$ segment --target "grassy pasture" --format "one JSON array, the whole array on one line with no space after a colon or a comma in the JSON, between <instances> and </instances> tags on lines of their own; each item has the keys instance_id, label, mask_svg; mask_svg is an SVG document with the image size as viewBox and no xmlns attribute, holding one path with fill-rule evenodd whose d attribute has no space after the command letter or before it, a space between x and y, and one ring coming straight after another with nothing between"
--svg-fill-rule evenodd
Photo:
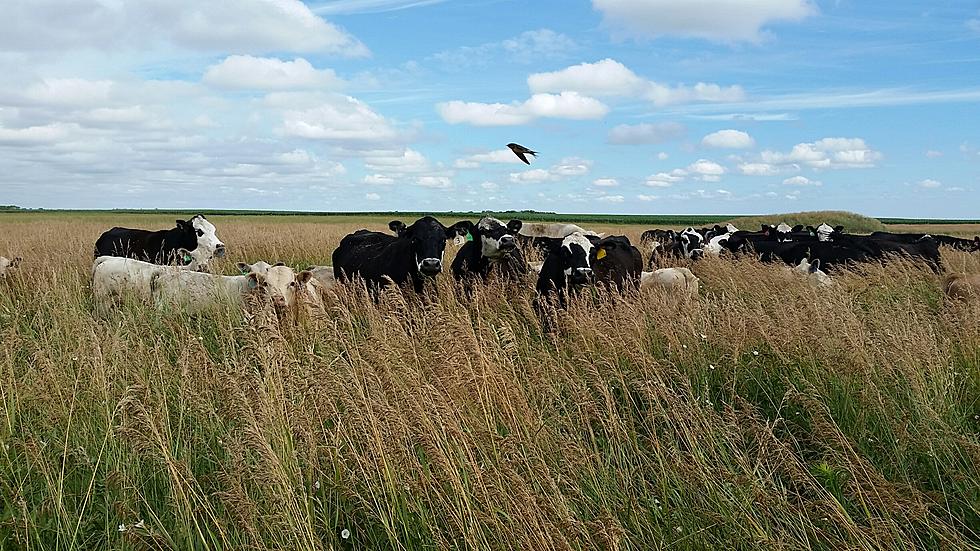
<instances>
[{"instance_id":1,"label":"grassy pasture","mask_svg":"<svg viewBox=\"0 0 980 551\"><path fill-rule=\"evenodd\" d=\"M376 305L354 288L328 295L325 314L300 326L281 326L262 309L245 315L230 308L193 317L128 303L106 318L94 317L88 285L94 239L109 226L170 227L175 215L20 213L0 216L0 254L24 256L23 270L0 286L0 549L903 549L980 549L980 304L947 303L936 273L901 262L841 274L832 289L817 289L774 266L710 258L691 267L702 280L702 295L690 301L654 293L623 298L596 294L572 304L555 335L542 334L531 305L531 285L517 289L492 285L467 298L444 276L425 298L390 291ZM230 274L236 261L280 260L296 267L330 263L330 254L343 235L361 227L383 230L391 216L372 217L220 216L212 217L230 253L216 268ZM946 250L943 261L951 272L980 272L980 256ZM586 227L636 238L647 227L591 223ZM977 225L922 230L975 236Z\"/></svg>"}]
</instances>

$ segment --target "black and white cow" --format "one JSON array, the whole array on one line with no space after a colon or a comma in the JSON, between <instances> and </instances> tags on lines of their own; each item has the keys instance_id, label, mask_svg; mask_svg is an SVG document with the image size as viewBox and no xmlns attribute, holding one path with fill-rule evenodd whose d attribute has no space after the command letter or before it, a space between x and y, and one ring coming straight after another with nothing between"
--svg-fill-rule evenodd
<instances>
[{"instance_id":1,"label":"black and white cow","mask_svg":"<svg viewBox=\"0 0 980 551\"><path fill-rule=\"evenodd\" d=\"M411 279L415 291L421 292L426 278L436 277L442 270L446 241L458 235L464 235L473 229L473 222L461 221L447 228L432 216L424 216L408 227L401 221L391 221L388 226L396 235L366 230L360 230L344 237L332 255L334 275L339 280L346 280L352 277L360 277L376 287L385 287L389 279L400 286Z\"/></svg>"},{"instance_id":2,"label":"black and white cow","mask_svg":"<svg viewBox=\"0 0 980 551\"><path fill-rule=\"evenodd\" d=\"M543 263L536 286L537 292L543 296L549 296L553 291L557 294L561 303L564 304L565 296L568 290L577 290L592 284L594 280L592 267L590 263L594 246L599 242L600 238L596 236L587 236L579 232L575 232L563 238L546 238L549 245L549 252Z\"/></svg>"},{"instance_id":3,"label":"black and white cow","mask_svg":"<svg viewBox=\"0 0 980 551\"><path fill-rule=\"evenodd\" d=\"M457 253L451 267L454 276L459 280L469 276L480 276L485 282L492 271L507 280L518 280L529 272L529 268L521 250L517 244L516 236L523 225L520 220L512 220L506 224L495 218L487 216L483 218L470 230L467 240Z\"/></svg>"},{"instance_id":4,"label":"black and white cow","mask_svg":"<svg viewBox=\"0 0 980 551\"><path fill-rule=\"evenodd\" d=\"M896 233L877 231L871 234L870 237L880 240L892 241L902 243L915 243L930 238L936 241L942 246L947 246L959 250L971 252L980 251L980 235L971 240L946 235L934 234L910 233Z\"/></svg>"},{"instance_id":5,"label":"black and white cow","mask_svg":"<svg viewBox=\"0 0 980 551\"><path fill-rule=\"evenodd\" d=\"M639 250L631 244L628 238L624 236L607 236L596 242L590 254L590 262L596 282L604 284L608 290L613 284L620 293L628 289L638 289L643 266L642 256Z\"/></svg>"},{"instance_id":6,"label":"black and white cow","mask_svg":"<svg viewBox=\"0 0 980 551\"><path fill-rule=\"evenodd\" d=\"M701 258L704 254L705 237L691 226L679 232L657 229L644 231L641 237L641 243L649 243L651 248L651 255L647 265L652 269L656 265L659 258L663 256L672 256L676 258L683 258L694 260Z\"/></svg>"},{"instance_id":7,"label":"black and white cow","mask_svg":"<svg viewBox=\"0 0 980 551\"><path fill-rule=\"evenodd\" d=\"M103 233L95 244L95 257L112 256L131 258L157 264L175 264L185 265L195 263L201 270L206 269L208 263L214 256L221 257L225 255L225 245L217 238L215 226L202 215L197 215L187 221L178 219L174 229L156 231L115 227ZM182 248L187 253L178 253Z\"/></svg>"}]
</instances>

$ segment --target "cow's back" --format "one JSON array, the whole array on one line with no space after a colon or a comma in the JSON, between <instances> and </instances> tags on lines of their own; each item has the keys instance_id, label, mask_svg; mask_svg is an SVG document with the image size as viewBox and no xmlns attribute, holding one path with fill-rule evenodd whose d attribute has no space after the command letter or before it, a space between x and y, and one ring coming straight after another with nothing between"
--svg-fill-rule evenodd
<instances>
[{"instance_id":1,"label":"cow's back","mask_svg":"<svg viewBox=\"0 0 980 551\"><path fill-rule=\"evenodd\" d=\"M360 230L344 237L332 255L334 275L338 279L343 279L347 277L359 276L367 280L382 282L385 275L392 276L390 267L402 259L394 257L399 256L398 251L389 250L397 239L395 236L367 230Z\"/></svg>"},{"instance_id":2,"label":"cow's back","mask_svg":"<svg viewBox=\"0 0 980 551\"><path fill-rule=\"evenodd\" d=\"M117 227L113 227L102 234L96 243L96 256L114 256L132 258L154 262L161 258L162 247L165 235L168 230L155 231Z\"/></svg>"}]
</instances>

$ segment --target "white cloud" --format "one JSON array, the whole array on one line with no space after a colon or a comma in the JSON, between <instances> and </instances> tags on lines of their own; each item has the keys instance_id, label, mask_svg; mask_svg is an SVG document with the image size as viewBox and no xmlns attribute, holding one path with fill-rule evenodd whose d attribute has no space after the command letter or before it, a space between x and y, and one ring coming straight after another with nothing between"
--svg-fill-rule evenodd
<instances>
[{"instance_id":1,"label":"white cloud","mask_svg":"<svg viewBox=\"0 0 980 551\"><path fill-rule=\"evenodd\" d=\"M929 150L924 154L928 158L938 158L943 156L944 154L943 152L934 150Z\"/></svg>"},{"instance_id":2,"label":"white cloud","mask_svg":"<svg viewBox=\"0 0 980 551\"><path fill-rule=\"evenodd\" d=\"M817 13L816 7L807 0L758 0L750 1L711 0L592 0L593 7L604 15L604 24L623 35L633 37L656 37L666 35L699 38L723 42L734 42L738 41L759 42L763 37L762 28L770 23L786 21L790 22L799 21Z\"/></svg>"},{"instance_id":3,"label":"white cloud","mask_svg":"<svg viewBox=\"0 0 980 551\"><path fill-rule=\"evenodd\" d=\"M282 133L289 136L321 140L329 140L341 142L385 142L394 140L398 133L384 117L371 109L368 105L357 99L349 96L334 95L312 108L297 110L286 110L283 115Z\"/></svg>"},{"instance_id":4,"label":"white cloud","mask_svg":"<svg viewBox=\"0 0 980 551\"><path fill-rule=\"evenodd\" d=\"M652 187L669 187L676 183L684 181L688 175L687 171L683 169L675 169L670 172L661 172L650 176L644 181L645 185Z\"/></svg>"},{"instance_id":5,"label":"white cloud","mask_svg":"<svg viewBox=\"0 0 980 551\"><path fill-rule=\"evenodd\" d=\"M593 185L599 187L615 187L619 185L619 183L616 179L612 178L600 178L593 181Z\"/></svg>"},{"instance_id":6,"label":"white cloud","mask_svg":"<svg viewBox=\"0 0 980 551\"><path fill-rule=\"evenodd\" d=\"M737 149L745 149L755 147L755 140L746 132L730 129L716 131L703 137L701 142L703 146L716 148Z\"/></svg>"},{"instance_id":7,"label":"white cloud","mask_svg":"<svg viewBox=\"0 0 980 551\"><path fill-rule=\"evenodd\" d=\"M933 179L925 179L918 182L918 186L925 188L938 188L942 186L941 182Z\"/></svg>"},{"instance_id":8,"label":"white cloud","mask_svg":"<svg viewBox=\"0 0 980 551\"><path fill-rule=\"evenodd\" d=\"M625 197L621 195L605 195L597 198L598 201L613 203L622 203L625 201Z\"/></svg>"},{"instance_id":9,"label":"white cloud","mask_svg":"<svg viewBox=\"0 0 980 551\"><path fill-rule=\"evenodd\" d=\"M762 152L760 156L763 162L776 165L799 164L819 169L869 168L875 166L876 162L882 158L882 153L872 149L860 138L824 138L812 143L801 143L794 146L790 152L783 153L767 150Z\"/></svg>"},{"instance_id":10,"label":"white cloud","mask_svg":"<svg viewBox=\"0 0 980 551\"><path fill-rule=\"evenodd\" d=\"M510 174L510 181L514 183L539 183L549 181L557 181L569 178L583 176L589 172L593 163L591 160L574 157L568 157L563 159L548 169L532 169Z\"/></svg>"},{"instance_id":11,"label":"white cloud","mask_svg":"<svg viewBox=\"0 0 980 551\"><path fill-rule=\"evenodd\" d=\"M660 106L697 102L732 102L745 100L744 90L738 86L722 87L716 84L698 82L693 87L683 85L672 87L642 78L618 61L607 58L594 63L583 63L553 72L531 74L527 80L529 88L535 93L575 91L588 96L617 96L641 98Z\"/></svg>"},{"instance_id":12,"label":"white cloud","mask_svg":"<svg viewBox=\"0 0 980 551\"><path fill-rule=\"evenodd\" d=\"M716 162L704 159L700 159L686 167L687 173L696 174L695 178L705 181L713 182L720 180L720 176L726 173L726 169Z\"/></svg>"},{"instance_id":13,"label":"white cloud","mask_svg":"<svg viewBox=\"0 0 980 551\"><path fill-rule=\"evenodd\" d=\"M344 30L315 15L301 0L219 0L208 2L188 0L131 0L123 2L88 0L51 0L44 2L17 2L5 6L5 15L0 21L0 50L24 52L62 52L92 48L116 52L122 49L153 49L164 41L180 48L212 52L263 53L268 52L315 52L357 56L368 55L367 48Z\"/></svg>"},{"instance_id":14,"label":"white cloud","mask_svg":"<svg viewBox=\"0 0 980 551\"><path fill-rule=\"evenodd\" d=\"M440 189L447 189L452 187L452 182L450 177L446 176L431 176L427 175L425 176L419 176L416 181L419 186Z\"/></svg>"},{"instance_id":15,"label":"white cloud","mask_svg":"<svg viewBox=\"0 0 980 551\"><path fill-rule=\"evenodd\" d=\"M540 29L524 32L517 36L498 42L485 43L478 46L464 46L435 53L432 58L450 69L471 68L475 66L484 66L497 62L502 58L518 63L525 64L548 59L565 57L579 48L577 44L566 35L547 29Z\"/></svg>"},{"instance_id":16,"label":"white cloud","mask_svg":"<svg viewBox=\"0 0 980 551\"><path fill-rule=\"evenodd\" d=\"M682 137L686 130L682 124L673 122L663 123L643 123L635 125L628 125L624 124L618 125L609 131L608 142L612 144L627 144L632 145L656 143L661 143Z\"/></svg>"},{"instance_id":17,"label":"white cloud","mask_svg":"<svg viewBox=\"0 0 980 551\"><path fill-rule=\"evenodd\" d=\"M478 168L484 163L518 164L523 162L509 149L505 148L484 153L473 154L456 160L454 163L455 168L465 169Z\"/></svg>"},{"instance_id":18,"label":"white cloud","mask_svg":"<svg viewBox=\"0 0 980 551\"><path fill-rule=\"evenodd\" d=\"M494 191L498 189L499 189L499 185L497 183L488 181L480 184L480 187L485 190L490 191Z\"/></svg>"},{"instance_id":19,"label":"white cloud","mask_svg":"<svg viewBox=\"0 0 980 551\"><path fill-rule=\"evenodd\" d=\"M669 154L665 152L659 152L657 155L657 159L663 161L668 159L669 158Z\"/></svg>"},{"instance_id":20,"label":"white cloud","mask_svg":"<svg viewBox=\"0 0 980 551\"><path fill-rule=\"evenodd\" d=\"M771 164L765 163L740 163L737 168L742 174L752 176L770 176L778 174L781 172L780 168Z\"/></svg>"},{"instance_id":21,"label":"white cloud","mask_svg":"<svg viewBox=\"0 0 980 551\"><path fill-rule=\"evenodd\" d=\"M364 176L363 183L370 185L390 185L394 183L394 178L381 174L371 174Z\"/></svg>"},{"instance_id":22,"label":"white cloud","mask_svg":"<svg viewBox=\"0 0 980 551\"><path fill-rule=\"evenodd\" d=\"M201 81L214 87L231 89L276 90L317 88L315 89L335 89L340 87L343 83L332 69L316 69L305 59L297 58L292 61L285 61L274 58L264 58L247 55L233 55L216 64L207 68Z\"/></svg>"},{"instance_id":23,"label":"white cloud","mask_svg":"<svg viewBox=\"0 0 980 551\"><path fill-rule=\"evenodd\" d=\"M371 192L372 193L366 193L364 198L370 201L377 201L381 199L381 195L380 194Z\"/></svg>"},{"instance_id":24,"label":"white cloud","mask_svg":"<svg viewBox=\"0 0 980 551\"><path fill-rule=\"evenodd\" d=\"M330 14L375 13L380 13L432 5L441 3L447 0L334 0L330 2L316 7L314 11L318 13Z\"/></svg>"},{"instance_id":25,"label":"white cloud","mask_svg":"<svg viewBox=\"0 0 980 551\"><path fill-rule=\"evenodd\" d=\"M400 150L387 150L368 152L364 158L364 165L367 169L383 173L387 175L394 174L418 174L432 171L433 167L427 158L419 151L408 148Z\"/></svg>"},{"instance_id":26,"label":"white cloud","mask_svg":"<svg viewBox=\"0 0 980 551\"><path fill-rule=\"evenodd\" d=\"M114 81L104 80L95 81L78 78L47 78L31 85L24 91L24 98L31 103L48 106L58 106L77 107L103 105L108 103L115 86Z\"/></svg>"},{"instance_id":27,"label":"white cloud","mask_svg":"<svg viewBox=\"0 0 980 551\"><path fill-rule=\"evenodd\" d=\"M640 195L636 195L636 198L641 201L647 201L645 202L654 201L660 198L659 197L659 196L652 195L638 194Z\"/></svg>"},{"instance_id":28,"label":"white cloud","mask_svg":"<svg viewBox=\"0 0 980 551\"><path fill-rule=\"evenodd\" d=\"M798 175L784 179L783 182L784 185L801 186L821 186L823 182L816 180L812 180L806 177Z\"/></svg>"},{"instance_id":29,"label":"white cloud","mask_svg":"<svg viewBox=\"0 0 980 551\"><path fill-rule=\"evenodd\" d=\"M608 106L593 98L585 96L573 91L566 91L559 94L535 94L523 102L513 102L509 104L495 103L491 104L456 100L438 104L437 109L444 120L451 124L465 123L477 126L508 126L526 124L538 118L558 118L576 120L600 119L609 112Z\"/></svg>"}]
</instances>

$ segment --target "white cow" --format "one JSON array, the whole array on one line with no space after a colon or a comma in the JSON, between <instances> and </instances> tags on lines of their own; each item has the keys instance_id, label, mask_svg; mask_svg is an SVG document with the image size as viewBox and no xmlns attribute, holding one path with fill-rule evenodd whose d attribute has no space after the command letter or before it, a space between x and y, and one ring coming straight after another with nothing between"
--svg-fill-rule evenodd
<instances>
[{"instance_id":1,"label":"white cow","mask_svg":"<svg viewBox=\"0 0 980 551\"><path fill-rule=\"evenodd\" d=\"M310 266L305 270L312 273L314 278L316 279L323 290L328 290L332 288L336 285L336 280L333 267L331 266Z\"/></svg>"},{"instance_id":2,"label":"white cow","mask_svg":"<svg viewBox=\"0 0 980 551\"><path fill-rule=\"evenodd\" d=\"M19 264L22 260L19 256L12 259L0 256L0 279L4 279L10 274L17 269Z\"/></svg>"},{"instance_id":3,"label":"white cow","mask_svg":"<svg viewBox=\"0 0 980 551\"><path fill-rule=\"evenodd\" d=\"M246 294L270 292L265 276L257 273L251 273L244 275L228 276L182 270L162 270L153 274L151 282L151 290L154 302L160 307L166 305L177 306L190 313L196 313L211 308L220 303L243 304Z\"/></svg>"},{"instance_id":4,"label":"white cow","mask_svg":"<svg viewBox=\"0 0 980 551\"><path fill-rule=\"evenodd\" d=\"M130 258L107 256L103 256L95 259L93 263L92 274L92 289L95 302L97 307L102 308L110 307L125 295L148 301L152 300L151 283L154 275L160 272L172 271L176 272L193 271L198 268L197 260L193 260L186 266L169 266L154 264ZM187 253L183 249L181 254Z\"/></svg>"},{"instance_id":5,"label":"white cow","mask_svg":"<svg viewBox=\"0 0 980 551\"><path fill-rule=\"evenodd\" d=\"M527 237L540 237L563 238L577 232L587 236L600 236L600 234L586 230L574 224L566 223L524 223L518 233Z\"/></svg>"},{"instance_id":6,"label":"white cow","mask_svg":"<svg viewBox=\"0 0 980 551\"><path fill-rule=\"evenodd\" d=\"M699 288L699 279L688 268L682 267L672 267L659 269L652 272L641 272L640 291L661 288L670 291L686 292L692 296L697 295Z\"/></svg>"}]
</instances>

